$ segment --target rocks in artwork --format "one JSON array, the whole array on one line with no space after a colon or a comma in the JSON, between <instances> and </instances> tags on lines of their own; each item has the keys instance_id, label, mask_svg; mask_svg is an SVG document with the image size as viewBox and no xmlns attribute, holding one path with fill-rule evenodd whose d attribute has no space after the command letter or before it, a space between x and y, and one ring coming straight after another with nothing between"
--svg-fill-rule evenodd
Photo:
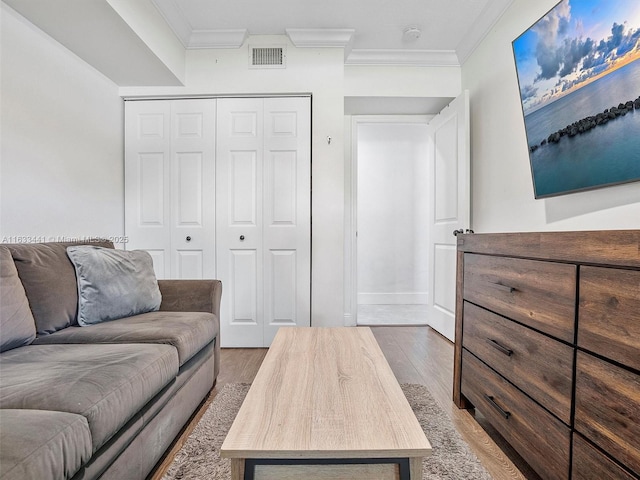
<instances>
[{"instance_id":1,"label":"rocks in artwork","mask_svg":"<svg viewBox=\"0 0 640 480\"><path fill-rule=\"evenodd\" d=\"M538 145L531 145L529 148L530 152L534 152L539 148L545 145L559 143L564 136L573 137L587 132L599 126L605 125L610 121L623 116L631 112L635 109L640 109L640 96L634 100L630 100L613 107L606 109L602 112L595 115L586 117L569 125L557 131L552 133Z\"/></svg>"}]
</instances>

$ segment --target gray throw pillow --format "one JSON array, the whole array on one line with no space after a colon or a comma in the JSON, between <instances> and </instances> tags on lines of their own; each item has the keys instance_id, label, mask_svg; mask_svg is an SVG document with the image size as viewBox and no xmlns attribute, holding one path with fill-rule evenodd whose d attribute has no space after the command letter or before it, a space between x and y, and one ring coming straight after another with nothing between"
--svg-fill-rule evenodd
<instances>
[{"instance_id":1,"label":"gray throw pillow","mask_svg":"<svg viewBox=\"0 0 640 480\"><path fill-rule=\"evenodd\" d=\"M113 243L106 240L88 239L84 241L11 244L5 245L10 251L29 302L29 306L31 310L35 321L37 336L42 336L54 333L77 323L77 314L78 300L77 283L74 268L66 252L66 248L73 245L89 245L113 248Z\"/></svg>"},{"instance_id":2,"label":"gray throw pillow","mask_svg":"<svg viewBox=\"0 0 640 480\"><path fill-rule=\"evenodd\" d=\"M85 326L158 310L161 302L161 295L155 275L151 256L143 250L125 251L92 246L72 246L67 248L67 253L76 270L79 302L78 307L78 325Z\"/></svg>"}]
</instances>

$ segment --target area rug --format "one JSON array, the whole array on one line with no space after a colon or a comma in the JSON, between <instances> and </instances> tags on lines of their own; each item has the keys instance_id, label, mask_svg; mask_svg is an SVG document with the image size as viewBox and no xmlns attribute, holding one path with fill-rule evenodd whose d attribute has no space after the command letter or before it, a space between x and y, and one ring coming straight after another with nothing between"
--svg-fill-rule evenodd
<instances>
[{"instance_id":1,"label":"area rug","mask_svg":"<svg viewBox=\"0 0 640 480\"><path fill-rule=\"evenodd\" d=\"M219 450L248 390L250 384L225 384L211 404L175 458L164 476L162 480L189 480L230 479L230 461L219 457ZM455 429L449 417L438 405L425 386L414 384L401 384L402 389L433 448L432 454L423 460L423 479L472 480L491 480L490 476L466 443Z\"/></svg>"}]
</instances>

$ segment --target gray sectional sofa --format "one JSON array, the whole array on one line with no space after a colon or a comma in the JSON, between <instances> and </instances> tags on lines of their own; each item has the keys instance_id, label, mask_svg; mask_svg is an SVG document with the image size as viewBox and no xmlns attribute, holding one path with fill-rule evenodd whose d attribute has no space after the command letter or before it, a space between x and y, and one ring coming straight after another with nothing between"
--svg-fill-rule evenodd
<instances>
[{"instance_id":1,"label":"gray sectional sofa","mask_svg":"<svg viewBox=\"0 0 640 480\"><path fill-rule=\"evenodd\" d=\"M78 290L74 266L67 255L68 243L0 244L0 480L95 479L141 480L146 478L215 384L219 369L219 312L222 286L218 280L158 280L162 300L159 310L88 326L77 326ZM113 248L110 242L98 242L91 245Z\"/></svg>"}]
</instances>

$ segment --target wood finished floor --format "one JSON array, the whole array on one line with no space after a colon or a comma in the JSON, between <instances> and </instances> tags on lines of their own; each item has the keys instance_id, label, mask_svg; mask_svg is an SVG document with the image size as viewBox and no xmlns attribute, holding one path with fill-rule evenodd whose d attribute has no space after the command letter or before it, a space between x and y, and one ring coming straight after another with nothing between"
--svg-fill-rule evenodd
<instances>
[{"instance_id":1,"label":"wood finished floor","mask_svg":"<svg viewBox=\"0 0 640 480\"><path fill-rule=\"evenodd\" d=\"M436 400L448 415L459 432L495 480L520 479L539 480L539 478L487 423L479 413L458 409L451 400L453 375L453 344L430 328L422 326L395 327L371 327L373 332L399 383L416 383L426 385ZM228 383L252 383L268 349L221 349L221 367L216 386L169 453L148 479L153 480L160 480L177 452L193 429L221 387Z\"/></svg>"}]
</instances>

